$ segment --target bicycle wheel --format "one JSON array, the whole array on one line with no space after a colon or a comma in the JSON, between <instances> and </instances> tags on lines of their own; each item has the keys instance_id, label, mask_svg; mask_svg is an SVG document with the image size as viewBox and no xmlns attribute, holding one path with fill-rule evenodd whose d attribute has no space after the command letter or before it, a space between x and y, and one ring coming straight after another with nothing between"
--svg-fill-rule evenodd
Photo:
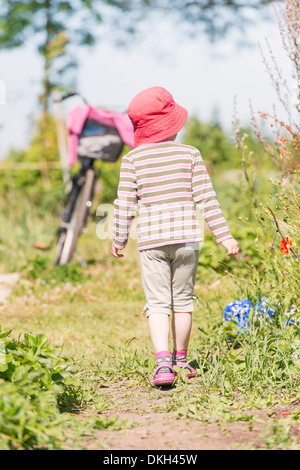
<instances>
[{"instance_id":1,"label":"bicycle wheel","mask_svg":"<svg viewBox=\"0 0 300 470\"><path fill-rule=\"evenodd\" d=\"M54 257L54 266L56 266L60 264L60 259L66 236L66 232L65 231L60 233L58 240Z\"/></svg>"},{"instance_id":2,"label":"bicycle wheel","mask_svg":"<svg viewBox=\"0 0 300 470\"><path fill-rule=\"evenodd\" d=\"M95 178L95 174L93 169L88 169L85 174L85 180L75 203L74 209L65 231L61 233L58 242L55 257L54 264L58 265L63 265L69 263L71 260L76 247L77 241L84 226L89 209L91 205L91 199Z\"/></svg>"}]
</instances>

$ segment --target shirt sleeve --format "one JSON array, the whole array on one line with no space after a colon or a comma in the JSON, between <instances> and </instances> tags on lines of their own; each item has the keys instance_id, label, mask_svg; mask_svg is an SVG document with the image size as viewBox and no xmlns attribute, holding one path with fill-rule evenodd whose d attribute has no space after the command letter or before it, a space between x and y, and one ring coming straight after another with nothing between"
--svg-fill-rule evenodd
<instances>
[{"instance_id":1,"label":"shirt sleeve","mask_svg":"<svg viewBox=\"0 0 300 470\"><path fill-rule=\"evenodd\" d=\"M193 157L192 184L192 189L193 199L204 218L208 226L212 232L218 244L228 239L233 238L231 234L219 203L210 178L200 153L197 149Z\"/></svg>"},{"instance_id":2,"label":"shirt sleeve","mask_svg":"<svg viewBox=\"0 0 300 470\"><path fill-rule=\"evenodd\" d=\"M118 188L117 197L114 202L113 229L113 244L118 249L124 249L127 243L132 222L136 214L137 204L137 185L134 164L128 156L123 156L120 172L120 176Z\"/></svg>"}]
</instances>

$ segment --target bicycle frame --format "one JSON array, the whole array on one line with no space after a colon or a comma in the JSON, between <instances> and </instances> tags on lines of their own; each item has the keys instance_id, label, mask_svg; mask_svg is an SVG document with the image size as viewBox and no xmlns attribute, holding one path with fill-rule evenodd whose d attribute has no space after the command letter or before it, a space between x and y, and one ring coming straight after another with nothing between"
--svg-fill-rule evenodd
<instances>
[{"instance_id":1,"label":"bicycle frame","mask_svg":"<svg viewBox=\"0 0 300 470\"><path fill-rule=\"evenodd\" d=\"M80 158L81 167L78 173L74 175L71 180L72 188L70 192L65 196L63 203L64 207L62 217L62 222L58 230L58 234L66 230L69 221L74 208L75 203L80 191L85 174L88 169L94 167L94 159L90 158ZM80 97L85 104L88 104L86 99L79 93L74 91L71 91L61 96L60 97L57 93L53 100L56 102L62 102L69 98L76 96Z\"/></svg>"},{"instance_id":2,"label":"bicycle frame","mask_svg":"<svg viewBox=\"0 0 300 470\"><path fill-rule=\"evenodd\" d=\"M70 220L71 215L73 211L75 203L79 194L84 181L85 175L88 169L94 169L94 159L90 158L80 158L81 167L78 173L74 175L71 181L72 183L72 188L70 192L65 196L64 203L64 208L62 216L62 223L58 229L58 233L65 231ZM97 172L97 177L100 177L101 172ZM93 197L93 193L91 196ZM87 214L88 216L88 209Z\"/></svg>"}]
</instances>

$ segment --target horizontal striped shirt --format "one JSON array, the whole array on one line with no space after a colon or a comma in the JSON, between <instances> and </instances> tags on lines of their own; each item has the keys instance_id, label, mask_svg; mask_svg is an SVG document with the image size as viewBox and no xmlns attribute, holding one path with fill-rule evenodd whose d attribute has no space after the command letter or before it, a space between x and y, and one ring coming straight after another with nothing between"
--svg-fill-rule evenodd
<instances>
[{"instance_id":1,"label":"horizontal striped shirt","mask_svg":"<svg viewBox=\"0 0 300 470\"><path fill-rule=\"evenodd\" d=\"M114 202L113 233L113 242L116 248L122 249L126 246L134 218L138 210L137 226L136 230L139 250L143 250L171 244L203 241L203 235L196 209L199 210L218 243L232 237L216 196L212 183L198 148L173 142L162 143L143 145L131 151L123 157L121 167L117 198Z\"/></svg>"}]
</instances>

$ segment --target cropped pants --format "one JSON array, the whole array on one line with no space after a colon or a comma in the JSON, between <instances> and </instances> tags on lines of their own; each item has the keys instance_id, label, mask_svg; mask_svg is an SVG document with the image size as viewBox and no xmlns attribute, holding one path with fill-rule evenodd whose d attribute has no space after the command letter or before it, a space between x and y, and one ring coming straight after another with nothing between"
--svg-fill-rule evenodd
<instances>
[{"instance_id":1,"label":"cropped pants","mask_svg":"<svg viewBox=\"0 0 300 470\"><path fill-rule=\"evenodd\" d=\"M150 314L157 313L165 313L170 316L171 311L176 312L191 312L194 310L193 301L194 287L195 283L199 252L199 243L181 243L140 251L141 271L143 286L146 298L146 302L147 318Z\"/></svg>"}]
</instances>

